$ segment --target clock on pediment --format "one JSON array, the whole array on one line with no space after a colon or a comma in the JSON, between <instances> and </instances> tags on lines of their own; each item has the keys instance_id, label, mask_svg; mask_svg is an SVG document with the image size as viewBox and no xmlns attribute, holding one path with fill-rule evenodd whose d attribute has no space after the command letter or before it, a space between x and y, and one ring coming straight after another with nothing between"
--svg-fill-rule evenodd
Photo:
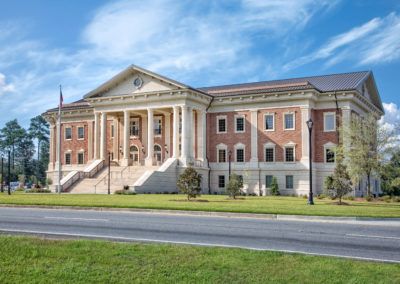
<instances>
[{"instance_id":1,"label":"clock on pediment","mask_svg":"<svg viewBox=\"0 0 400 284\"><path fill-rule=\"evenodd\" d=\"M135 77L133 83L136 89L138 89L142 86L143 82L143 80L140 76L136 76L138 77Z\"/></svg>"}]
</instances>

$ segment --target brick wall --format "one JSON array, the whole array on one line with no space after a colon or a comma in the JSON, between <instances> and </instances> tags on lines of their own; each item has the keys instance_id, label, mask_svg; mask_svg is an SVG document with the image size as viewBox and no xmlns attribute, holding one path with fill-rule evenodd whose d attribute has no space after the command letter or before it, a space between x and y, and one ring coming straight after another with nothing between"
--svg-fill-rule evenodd
<instances>
[{"instance_id":1,"label":"brick wall","mask_svg":"<svg viewBox=\"0 0 400 284\"><path fill-rule=\"evenodd\" d=\"M61 142L62 140L61 158L62 164L65 164L65 152L68 150L72 151L71 154L71 164L78 164L78 159L77 155L79 150L84 150L84 163L86 164L88 160L88 126L87 122L81 121L83 122L76 122L62 123L61 128ZM71 140L65 140L65 128L71 127L72 136ZM84 129L84 138L79 140L78 139L78 127L83 125Z\"/></svg>"}]
</instances>

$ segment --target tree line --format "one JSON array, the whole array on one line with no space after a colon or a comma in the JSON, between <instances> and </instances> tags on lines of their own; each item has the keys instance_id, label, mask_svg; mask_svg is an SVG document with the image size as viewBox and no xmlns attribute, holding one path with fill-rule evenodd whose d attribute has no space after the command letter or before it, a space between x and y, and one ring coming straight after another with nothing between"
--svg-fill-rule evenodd
<instances>
[{"instance_id":1,"label":"tree line","mask_svg":"<svg viewBox=\"0 0 400 284\"><path fill-rule=\"evenodd\" d=\"M8 171L8 161L10 164L10 181L18 181L18 177L21 175L25 176L25 180L30 182L36 184L40 181L43 185L45 182L47 169L49 161L49 124L42 116L38 115L30 120L29 128L26 129L21 126L16 119L7 122L4 127L0 129L0 154L3 159L3 181L9 180Z\"/></svg>"}]
</instances>

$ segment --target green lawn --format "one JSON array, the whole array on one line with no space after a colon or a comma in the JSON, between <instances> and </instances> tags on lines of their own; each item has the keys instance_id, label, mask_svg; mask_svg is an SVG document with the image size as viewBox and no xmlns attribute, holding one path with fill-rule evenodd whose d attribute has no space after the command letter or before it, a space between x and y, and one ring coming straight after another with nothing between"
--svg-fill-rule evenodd
<instances>
[{"instance_id":1,"label":"green lawn","mask_svg":"<svg viewBox=\"0 0 400 284\"><path fill-rule=\"evenodd\" d=\"M115 243L103 241L81 240L67 241L42 239L22 237L0 236L0 283L7 283L400 283L400 265L358 261L352 260L263 251L263 252L240 249L216 248L130 243Z\"/></svg>"},{"instance_id":2,"label":"green lawn","mask_svg":"<svg viewBox=\"0 0 400 284\"><path fill-rule=\"evenodd\" d=\"M335 201L329 200L319 200L315 199L315 206L307 206L307 199L292 197L248 197L244 200L226 200L228 196L214 195L204 195L199 198L209 200L209 202L179 202L169 201L172 199L185 199L184 195L152 195L146 194L130 196L118 195L98 195L50 194L29 194L13 192L10 197L6 193L0 194L0 204L18 204L41 205L89 206L102 207L137 208L187 210L225 212L259 213L272 214L277 214L327 216L348 216L371 217L400 217L400 203L379 203L369 202L345 201L353 206L345 206L331 205Z\"/></svg>"}]
</instances>

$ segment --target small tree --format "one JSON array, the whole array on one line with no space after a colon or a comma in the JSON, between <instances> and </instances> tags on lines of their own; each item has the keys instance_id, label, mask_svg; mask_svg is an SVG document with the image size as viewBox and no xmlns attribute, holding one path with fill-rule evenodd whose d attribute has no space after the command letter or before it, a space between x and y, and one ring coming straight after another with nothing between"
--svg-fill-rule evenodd
<instances>
[{"instance_id":1,"label":"small tree","mask_svg":"<svg viewBox=\"0 0 400 284\"><path fill-rule=\"evenodd\" d=\"M50 178L46 178L45 182L46 186L46 189L49 189L49 186L52 185L52 180Z\"/></svg>"},{"instance_id":2,"label":"small tree","mask_svg":"<svg viewBox=\"0 0 400 284\"><path fill-rule=\"evenodd\" d=\"M192 164L190 164L179 177L179 179L177 185L179 189L179 192L181 192L187 195L187 196L188 201L191 197L195 198L200 195L201 188L200 186L202 178L201 174L197 173Z\"/></svg>"},{"instance_id":3,"label":"small tree","mask_svg":"<svg viewBox=\"0 0 400 284\"><path fill-rule=\"evenodd\" d=\"M339 198L339 205L343 204L342 203L341 200L343 196L352 191L352 185L350 177L348 172L347 171L347 167L343 164L343 160L341 156L342 155L338 155L336 160L336 164L333 175L332 176L332 183L334 195L335 198Z\"/></svg>"},{"instance_id":4,"label":"small tree","mask_svg":"<svg viewBox=\"0 0 400 284\"><path fill-rule=\"evenodd\" d=\"M243 182L238 175L234 174L231 174L230 178L227 184L227 189L231 196L235 199L236 199L236 196L240 195L241 191L243 187Z\"/></svg>"},{"instance_id":5,"label":"small tree","mask_svg":"<svg viewBox=\"0 0 400 284\"><path fill-rule=\"evenodd\" d=\"M332 175L328 175L330 176L325 176L324 181L323 187L324 189L324 194L329 195L331 190L335 189L334 188L333 183L333 179Z\"/></svg>"},{"instance_id":6,"label":"small tree","mask_svg":"<svg viewBox=\"0 0 400 284\"><path fill-rule=\"evenodd\" d=\"M271 195L276 196L280 195L279 187L277 181L277 179L274 175L273 177L270 185L270 193Z\"/></svg>"}]
</instances>

